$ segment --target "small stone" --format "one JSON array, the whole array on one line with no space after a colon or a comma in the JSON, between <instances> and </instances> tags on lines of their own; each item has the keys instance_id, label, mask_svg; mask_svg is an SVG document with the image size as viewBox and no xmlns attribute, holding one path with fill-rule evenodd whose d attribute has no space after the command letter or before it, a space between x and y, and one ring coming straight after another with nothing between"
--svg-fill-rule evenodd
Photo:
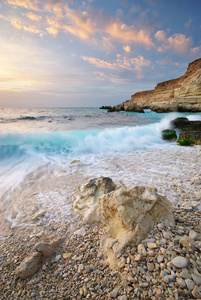
<instances>
[{"instance_id":1,"label":"small stone","mask_svg":"<svg viewBox=\"0 0 201 300\"><path fill-rule=\"evenodd\" d=\"M156 226L160 229L163 229L164 227L164 223L160 223Z\"/></svg>"},{"instance_id":2,"label":"small stone","mask_svg":"<svg viewBox=\"0 0 201 300\"><path fill-rule=\"evenodd\" d=\"M176 278L176 280L179 286L182 286L180 287L185 288L186 286L186 285L185 281L181 278Z\"/></svg>"},{"instance_id":3,"label":"small stone","mask_svg":"<svg viewBox=\"0 0 201 300\"><path fill-rule=\"evenodd\" d=\"M194 240L191 239L191 238L186 235L184 235L184 236L180 238L179 243L184 247L190 251L196 250L195 249L195 244Z\"/></svg>"},{"instance_id":4,"label":"small stone","mask_svg":"<svg viewBox=\"0 0 201 300\"><path fill-rule=\"evenodd\" d=\"M190 279L191 277L191 276L188 271L187 269L183 269L182 272L179 273L179 276L185 279Z\"/></svg>"},{"instance_id":5,"label":"small stone","mask_svg":"<svg viewBox=\"0 0 201 300\"><path fill-rule=\"evenodd\" d=\"M197 286L195 286L192 292L193 297L197 299L200 299L201 297L201 288L200 288Z\"/></svg>"},{"instance_id":6,"label":"small stone","mask_svg":"<svg viewBox=\"0 0 201 300\"><path fill-rule=\"evenodd\" d=\"M138 262L141 261L142 257L142 255L141 254L137 254L134 259L137 263Z\"/></svg>"},{"instance_id":7,"label":"small stone","mask_svg":"<svg viewBox=\"0 0 201 300\"><path fill-rule=\"evenodd\" d=\"M132 276L129 274L128 273L127 280L130 282L136 282L136 281L133 276Z\"/></svg>"},{"instance_id":8,"label":"small stone","mask_svg":"<svg viewBox=\"0 0 201 300\"><path fill-rule=\"evenodd\" d=\"M148 272L149 271L153 271L154 269L154 263L152 263L148 262L147 265Z\"/></svg>"},{"instance_id":9,"label":"small stone","mask_svg":"<svg viewBox=\"0 0 201 300\"><path fill-rule=\"evenodd\" d=\"M154 243L150 242L152 243L148 242L147 245L149 249L153 249L157 248L157 247L156 243Z\"/></svg>"},{"instance_id":10,"label":"small stone","mask_svg":"<svg viewBox=\"0 0 201 300\"><path fill-rule=\"evenodd\" d=\"M160 255L158 255L157 259L158 263L162 263L164 259L164 257Z\"/></svg>"},{"instance_id":11,"label":"small stone","mask_svg":"<svg viewBox=\"0 0 201 300\"><path fill-rule=\"evenodd\" d=\"M111 291L110 295L112 298L117 298L119 293L119 292L118 288L114 288L112 292Z\"/></svg>"},{"instance_id":12,"label":"small stone","mask_svg":"<svg viewBox=\"0 0 201 300\"><path fill-rule=\"evenodd\" d=\"M201 277L194 275L196 274L191 274L192 278L196 285L201 285Z\"/></svg>"},{"instance_id":13,"label":"small stone","mask_svg":"<svg viewBox=\"0 0 201 300\"><path fill-rule=\"evenodd\" d=\"M198 233L192 230L189 232L189 236L192 240L196 240L198 236Z\"/></svg>"},{"instance_id":14,"label":"small stone","mask_svg":"<svg viewBox=\"0 0 201 300\"><path fill-rule=\"evenodd\" d=\"M81 228L75 231L74 234L75 235L83 236L84 235L86 231L84 227L81 227Z\"/></svg>"},{"instance_id":15,"label":"small stone","mask_svg":"<svg viewBox=\"0 0 201 300\"><path fill-rule=\"evenodd\" d=\"M123 296L120 296L116 299L121 300L127 300L128 299L126 295L121 295Z\"/></svg>"},{"instance_id":16,"label":"small stone","mask_svg":"<svg viewBox=\"0 0 201 300\"><path fill-rule=\"evenodd\" d=\"M73 255L72 254L71 252L65 252L67 253L63 253L63 255L62 255L64 260L69 258Z\"/></svg>"},{"instance_id":17,"label":"small stone","mask_svg":"<svg viewBox=\"0 0 201 300\"><path fill-rule=\"evenodd\" d=\"M125 265L126 261L125 257L121 257L117 262L117 265L119 268L123 268Z\"/></svg>"},{"instance_id":18,"label":"small stone","mask_svg":"<svg viewBox=\"0 0 201 300\"><path fill-rule=\"evenodd\" d=\"M147 253L144 245L143 244L139 244L138 247L138 254L143 254L141 255L146 256Z\"/></svg>"},{"instance_id":19,"label":"small stone","mask_svg":"<svg viewBox=\"0 0 201 300\"><path fill-rule=\"evenodd\" d=\"M155 255L154 251L152 250L148 250L148 255L152 257Z\"/></svg>"},{"instance_id":20,"label":"small stone","mask_svg":"<svg viewBox=\"0 0 201 300\"><path fill-rule=\"evenodd\" d=\"M188 264L188 263L187 259L181 256L179 256L175 257L172 261L173 265L178 268L185 268Z\"/></svg>"},{"instance_id":21,"label":"small stone","mask_svg":"<svg viewBox=\"0 0 201 300\"><path fill-rule=\"evenodd\" d=\"M190 279L186 279L185 281L188 289L191 290L193 290L195 286L195 283Z\"/></svg>"},{"instance_id":22,"label":"small stone","mask_svg":"<svg viewBox=\"0 0 201 300\"><path fill-rule=\"evenodd\" d=\"M168 240L171 240L172 238L172 234L168 232L164 231L163 232L163 237Z\"/></svg>"},{"instance_id":23,"label":"small stone","mask_svg":"<svg viewBox=\"0 0 201 300\"><path fill-rule=\"evenodd\" d=\"M163 277L162 279L167 285L169 282L170 281L168 276L167 275Z\"/></svg>"}]
</instances>

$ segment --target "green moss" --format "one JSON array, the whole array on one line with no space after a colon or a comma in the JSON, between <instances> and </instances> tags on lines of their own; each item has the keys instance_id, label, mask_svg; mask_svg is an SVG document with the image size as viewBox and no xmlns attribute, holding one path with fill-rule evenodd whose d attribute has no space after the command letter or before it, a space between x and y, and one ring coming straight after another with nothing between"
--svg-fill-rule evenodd
<instances>
[{"instance_id":1,"label":"green moss","mask_svg":"<svg viewBox=\"0 0 201 300\"><path fill-rule=\"evenodd\" d=\"M194 140L187 139L180 137L179 138L177 142L177 144L179 144L181 146L191 146L196 144Z\"/></svg>"},{"instance_id":2,"label":"green moss","mask_svg":"<svg viewBox=\"0 0 201 300\"><path fill-rule=\"evenodd\" d=\"M177 138L177 136L175 130L171 130L167 129L168 130L163 130L162 133L162 138L165 140L171 141L175 141Z\"/></svg>"}]
</instances>

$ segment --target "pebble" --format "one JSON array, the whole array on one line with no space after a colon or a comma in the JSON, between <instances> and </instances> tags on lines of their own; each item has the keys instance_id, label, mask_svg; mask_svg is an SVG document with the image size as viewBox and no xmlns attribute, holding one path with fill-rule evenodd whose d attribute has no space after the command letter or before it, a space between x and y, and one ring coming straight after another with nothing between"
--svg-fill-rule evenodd
<instances>
[{"instance_id":1,"label":"pebble","mask_svg":"<svg viewBox=\"0 0 201 300\"><path fill-rule=\"evenodd\" d=\"M112 270L106 262L106 258L100 248L100 239L102 235L101 226L96 226L82 225L78 227L86 229L84 235L74 235L60 247L56 251L52 258L45 260L40 271L33 278L24 280L20 279L16 282L12 276L16 267L31 250L37 240L32 241L24 239L24 236L28 236L30 229L22 228L27 233L22 235L20 228L16 228L13 236L0 243L1 258L0 273L0 299L79 299L83 298L90 299L116 299L120 300L137 299L149 299L153 300L162 299L178 300L191 299L199 299L201 291L200 281L201 261L198 248L194 251L190 251L179 243L181 236L177 230L183 230L182 238L185 234L195 243L190 232L198 228L200 221L200 216L195 209L188 211L178 208L174 211L176 223L175 229L171 229L172 238L168 239L164 237L164 232L170 233L170 228L167 228L165 223L163 228L157 225L153 228L146 240L142 241L139 246L126 248L120 255L118 260L122 265L119 270ZM186 217L181 229L177 220L179 216ZM57 229L54 229L51 233L53 237L57 235ZM155 244L153 248L149 248L151 242ZM161 243L162 239L167 242Z\"/></svg>"},{"instance_id":2,"label":"pebble","mask_svg":"<svg viewBox=\"0 0 201 300\"><path fill-rule=\"evenodd\" d=\"M157 247L156 243L152 242L148 242L147 245L149 249L153 249L157 248Z\"/></svg>"},{"instance_id":3,"label":"pebble","mask_svg":"<svg viewBox=\"0 0 201 300\"><path fill-rule=\"evenodd\" d=\"M176 278L176 280L177 282L180 287L185 288L186 286L186 285L185 281L181 278Z\"/></svg>"},{"instance_id":4,"label":"pebble","mask_svg":"<svg viewBox=\"0 0 201 300\"><path fill-rule=\"evenodd\" d=\"M201 277L194 275L196 274L191 274L192 278L195 283L195 284L200 285L201 285Z\"/></svg>"},{"instance_id":5,"label":"pebble","mask_svg":"<svg viewBox=\"0 0 201 300\"><path fill-rule=\"evenodd\" d=\"M188 264L188 263L187 259L181 256L179 256L175 257L172 261L173 265L178 268L185 268Z\"/></svg>"}]
</instances>

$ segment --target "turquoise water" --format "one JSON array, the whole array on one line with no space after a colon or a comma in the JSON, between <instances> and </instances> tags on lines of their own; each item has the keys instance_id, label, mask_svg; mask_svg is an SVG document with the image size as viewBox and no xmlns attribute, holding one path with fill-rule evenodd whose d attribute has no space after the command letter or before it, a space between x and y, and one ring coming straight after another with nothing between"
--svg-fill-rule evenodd
<instances>
[{"instance_id":1,"label":"turquoise water","mask_svg":"<svg viewBox=\"0 0 201 300\"><path fill-rule=\"evenodd\" d=\"M42 177L51 178L52 182L46 194L52 190L53 186L56 190L60 190L59 186L56 186L56 179L60 173L65 174L66 185L70 193L71 189L70 182L76 183L74 188L84 180L91 177L104 176L110 170L109 174L115 178L124 177L132 181L136 180L135 173L127 173L124 166L133 153L143 153L143 160L154 151L158 154L165 149L174 149L176 143L170 144L161 139L161 131L170 127L170 121L180 116L186 116L193 120L197 119L201 120L201 113L181 113L159 114L146 110L144 114L121 112L107 113L107 111L96 108L0 108L0 218L2 210L5 216L7 209L12 210L13 205L16 204L16 190L18 197L18 201L17 205L23 209L21 204L20 193L26 193L22 184L29 182L29 186L25 188L32 194L42 180ZM45 180L39 191L44 195ZM73 159L81 163L72 165ZM144 175L147 170L142 170L142 178ZM28 177L34 178L34 180L27 180ZM27 199L25 194L23 199ZM41 167L43 171L41 176ZM178 147L176 151L180 151Z\"/></svg>"}]
</instances>

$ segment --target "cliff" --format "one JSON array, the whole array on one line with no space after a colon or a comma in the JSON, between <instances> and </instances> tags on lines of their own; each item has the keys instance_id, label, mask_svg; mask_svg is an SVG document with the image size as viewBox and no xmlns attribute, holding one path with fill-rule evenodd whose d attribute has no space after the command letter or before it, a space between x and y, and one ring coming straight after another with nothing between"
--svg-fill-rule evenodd
<instances>
[{"instance_id":1,"label":"cliff","mask_svg":"<svg viewBox=\"0 0 201 300\"><path fill-rule=\"evenodd\" d=\"M149 108L154 111L159 112L182 111L191 111L196 112L201 111L201 58L189 64L188 68L185 74L177 79L169 80L164 82L158 83L154 90L150 90L146 91L138 92L131 96L131 100L129 100L130 103L135 103L143 108ZM126 103L129 101L124 102Z\"/></svg>"}]
</instances>

